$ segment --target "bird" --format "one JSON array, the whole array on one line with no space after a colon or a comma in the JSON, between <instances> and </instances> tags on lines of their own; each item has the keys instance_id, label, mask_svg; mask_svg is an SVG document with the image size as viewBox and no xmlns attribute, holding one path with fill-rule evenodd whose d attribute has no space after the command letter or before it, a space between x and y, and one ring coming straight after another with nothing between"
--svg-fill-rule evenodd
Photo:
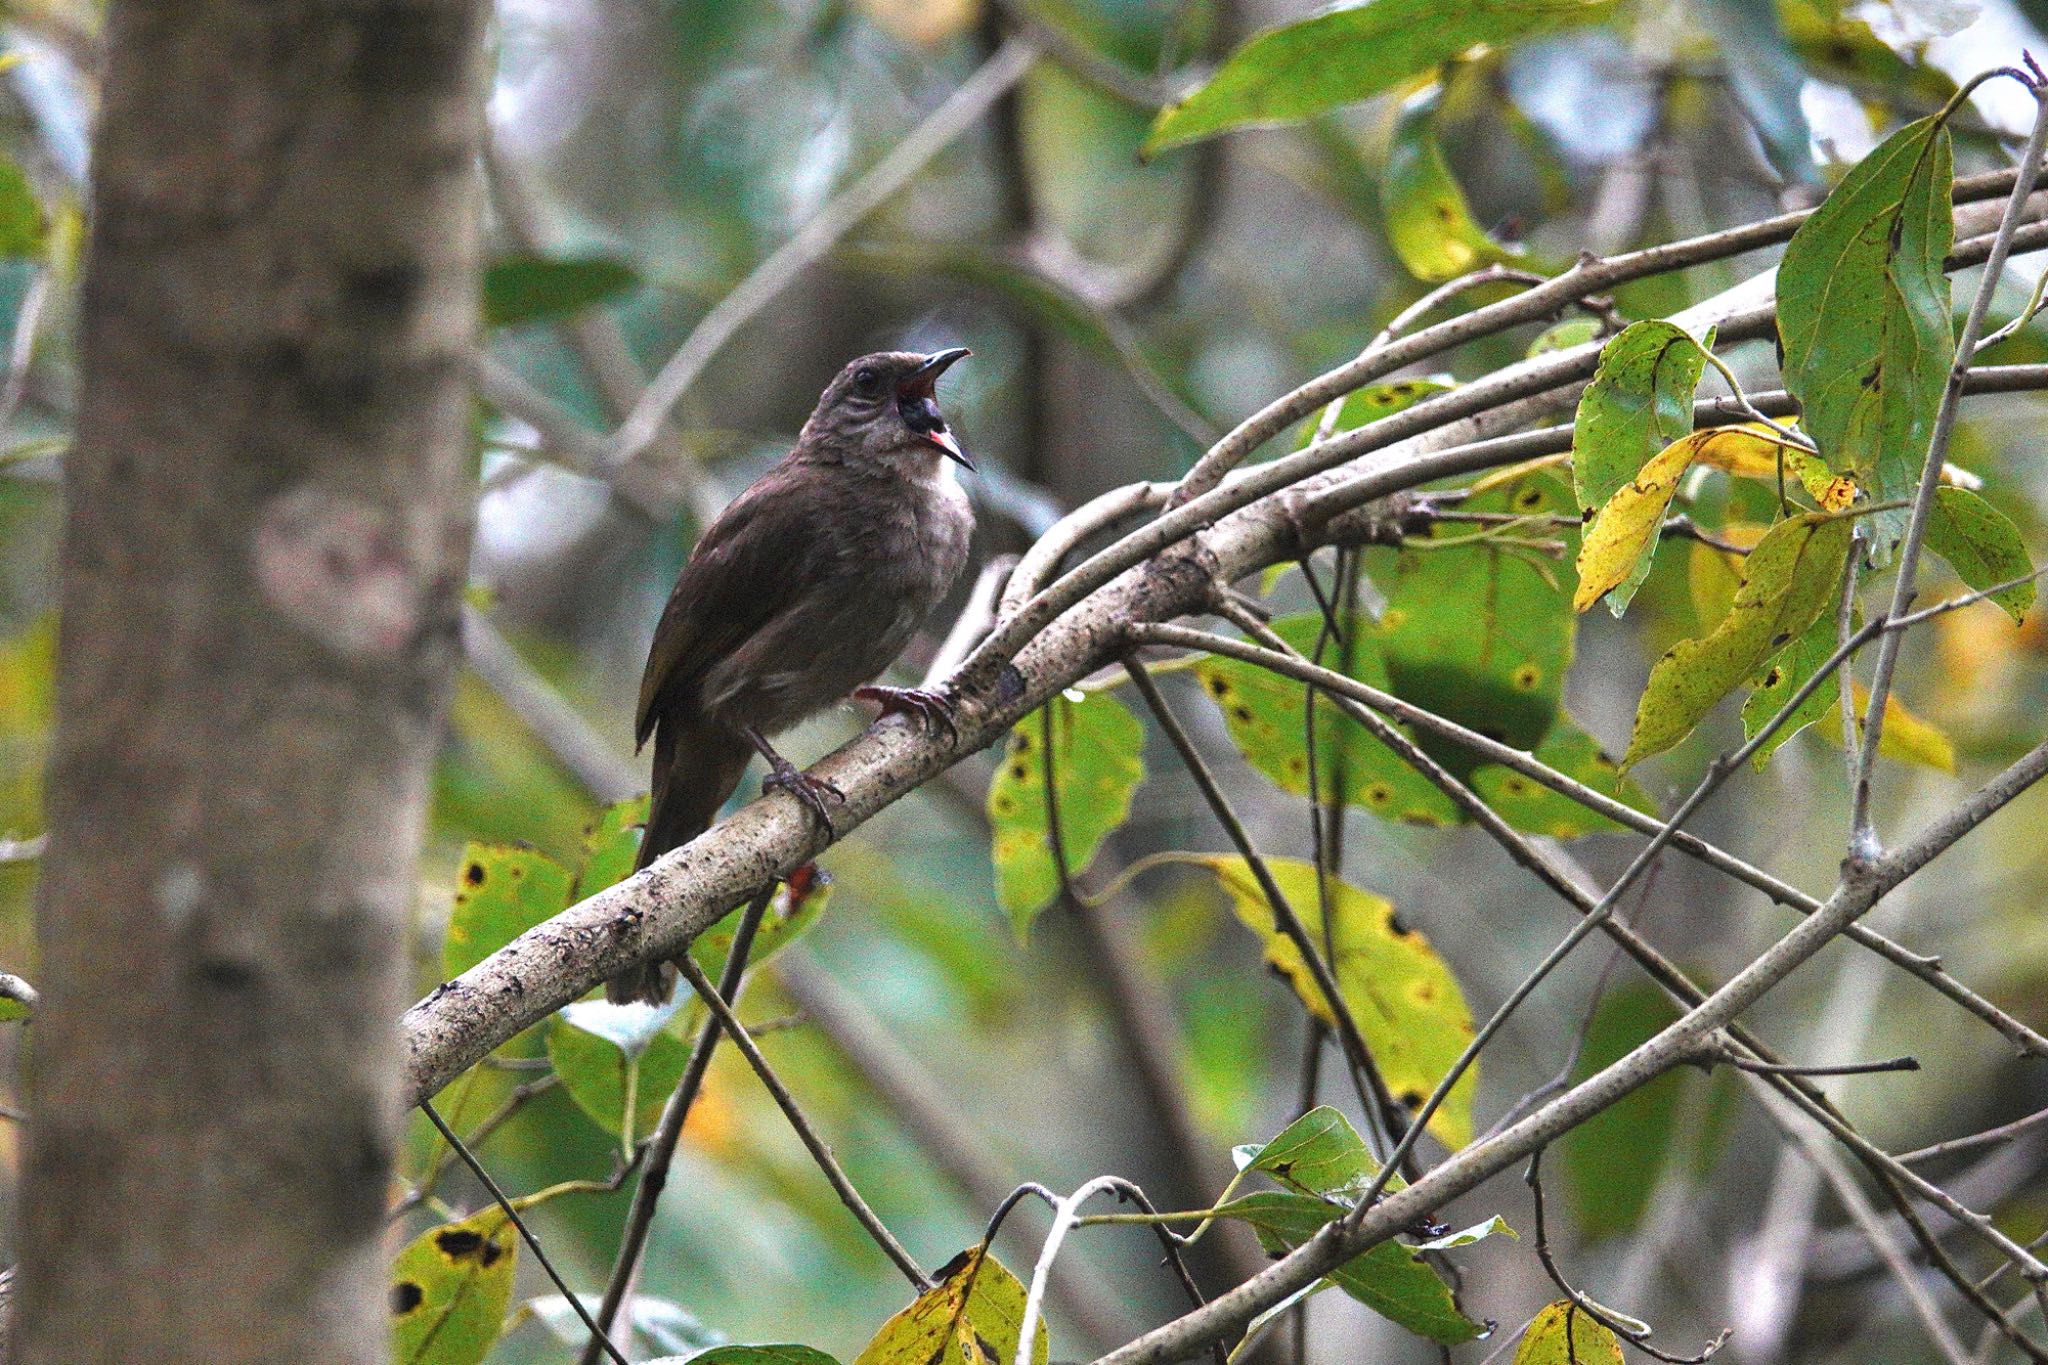
<instances>
[{"instance_id":1,"label":"bird","mask_svg":"<svg viewBox=\"0 0 2048 1365\"><path fill-rule=\"evenodd\" d=\"M936 404L935 383L970 351L956 347L931 353L887 350L853 359L828 384L790 452L724 509L703 532L681 571L655 631L639 694L635 736L642 749L653 739L651 802L635 870L706 831L757 753L771 770L762 789L785 789L831 832L830 803L845 798L832 784L803 773L776 750L768 737L851 695L925 726L953 729L954 703L941 691L872 685L954 584L967 560L974 515L953 466L975 470ZM674 962L658 959L607 980L607 1000L663 1004L674 990Z\"/></svg>"}]
</instances>

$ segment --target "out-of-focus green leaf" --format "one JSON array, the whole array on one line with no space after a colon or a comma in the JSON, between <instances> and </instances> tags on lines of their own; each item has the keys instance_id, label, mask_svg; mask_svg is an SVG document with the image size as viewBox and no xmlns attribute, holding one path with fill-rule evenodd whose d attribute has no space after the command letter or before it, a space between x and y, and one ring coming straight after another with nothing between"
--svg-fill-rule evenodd
<instances>
[{"instance_id":1,"label":"out-of-focus green leaf","mask_svg":"<svg viewBox=\"0 0 2048 1365\"><path fill-rule=\"evenodd\" d=\"M919 1295L912 1304L889 1319L856 1360L855 1365L930 1365L938 1360L950 1365L1013 1365L1019 1347L1026 1294L1025 1286L981 1245L960 1254L941 1269L932 1288ZM1047 1365L1051 1328L1041 1321L1032 1355L1033 1365Z\"/></svg>"},{"instance_id":2,"label":"out-of-focus green leaf","mask_svg":"<svg viewBox=\"0 0 2048 1365\"><path fill-rule=\"evenodd\" d=\"M1475 221L1468 202L1444 156L1434 122L1441 91L1433 85L1407 99L1396 119L1379 190L1388 242L1405 267L1419 279L1432 283L1450 280L1485 264L1520 259L1520 250L1497 240Z\"/></svg>"},{"instance_id":3,"label":"out-of-focus green leaf","mask_svg":"<svg viewBox=\"0 0 2048 1365\"><path fill-rule=\"evenodd\" d=\"M834 1357L809 1346L794 1344L748 1345L731 1344L712 1347L692 1354L664 1356L649 1360L645 1365L839 1365Z\"/></svg>"},{"instance_id":4,"label":"out-of-focus green leaf","mask_svg":"<svg viewBox=\"0 0 2048 1365\"><path fill-rule=\"evenodd\" d=\"M1286 791L1305 796L1309 791L1304 685L1242 661L1213 657L1197 664L1196 675L1223 715L1229 735L1253 767ZM1439 789L1325 700L1316 707L1317 768L1322 801L1341 799L1387 818L1431 826L1456 823L1460 813ZM1371 622L1355 617L1349 627L1350 668L1342 667L1345 651L1332 641L1323 651L1323 664L1381 690L1392 690L1377 634ZM1287 617L1273 622L1274 631L1302 654L1313 657L1324 620L1319 614Z\"/></svg>"},{"instance_id":5,"label":"out-of-focus green leaf","mask_svg":"<svg viewBox=\"0 0 2048 1365\"><path fill-rule=\"evenodd\" d=\"M466 849L458 875L458 890L443 946L442 965L444 976L450 980L499 950L523 932L567 907L573 879L567 868L536 850L511 846L471 843Z\"/></svg>"},{"instance_id":6,"label":"out-of-focus green leaf","mask_svg":"<svg viewBox=\"0 0 2048 1365\"><path fill-rule=\"evenodd\" d=\"M634 1142L651 1133L668 1098L687 1065L690 1047L659 1028L647 1034L644 1049L631 1052L612 1039L573 1024L567 1010L550 1025L547 1042L549 1060L573 1101L607 1133L623 1136L628 1094L632 1096ZM569 1008L592 1011L657 1011L646 1005L611 1005L595 1001Z\"/></svg>"},{"instance_id":7,"label":"out-of-focus green leaf","mask_svg":"<svg viewBox=\"0 0 2048 1365\"><path fill-rule=\"evenodd\" d=\"M404 1365L479 1365L499 1337L512 1292L517 1250L517 1232L503 1212L496 1205L468 1219L427 1230L401 1251L393 1267L391 1297L394 1359Z\"/></svg>"},{"instance_id":8,"label":"out-of-focus green leaf","mask_svg":"<svg viewBox=\"0 0 2048 1365\"><path fill-rule=\"evenodd\" d=\"M1481 43L1496 44L1568 23L1593 19L1605 10L1604 0L1470 0L1448 8L1433 0L1367 0L1263 31L1232 53L1205 84L1160 112L1144 147L1145 155L1246 124L1299 120L1383 91Z\"/></svg>"},{"instance_id":9,"label":"out-of-focus green leaf","mask_svg":"<svg viewBox=\"0 0 2048 1365\"><path fill-rule=\"evenodd\" d=\"M1127 819L1133 794L1144 778L1142 726L1127 708L1108 694L1094 693L1075 700L1061 696L1015 726L988 792L987 807L993 831L993 857L999 902L1010 915L1020 937L1059 891L1059 873L1050 840L1046 784L1046 744L1050 744L1062 848L1072 876L1085 872L1105 838Z\"/></svg>"},{"instance_id":10,"label":"out-of-focus green leaf","mask_svg":"<svg viewBox=\"0 0 2048 1365\"><path fill-rule=\"evenodd\" d=\"M1326 1278L1353 1298L1402 1327L1440 1344L1456 1344L1476 1339L1484 1329L1459 1311L1447 1285L1423 1258L1419 1249L1390 1239L1339 1266ZM1227 1201L1218 1212L1251 1225L1267 1253L1278 1256L1299 1247L1330 1222L1348 1212L1348 1204L1292 1191L1264 1191ZM1460 1234L1454 1245L1465 1245L1507 1225L1497 1220Z\"/></svg>"},{"instance_id":11,"label":"out-of-focus green leaf","mask_svg":"<svg viewBox=\"0 0 2048 1365\"><path fill-rule=\"evenodd\" d=\"M1803 633L1830 607L1852 530L1848 519L1813 512L1778 522L1746 559L1742 578L1727 616L1707 637L1681 641L1656 662L1638 708L1633 737L1622 765L1625 769L1680 742L1721 698L1754 674L1769 658Z\"/></svg>"},{"instance_id":12,"label":"out-of-focus green leaf","mask_svg":"<svg viewBox=\"0 0 2048 1365\"><path fill-rule=\"evenodd\" d=\"M1340 434L1408 409L1424 399L1451 390L1456 385L1447 379L1418 379L1399 380L1366 386L1345 396L1333 431ZM1311 445L1320 417L1305 422L1294 446L1298 450Z\"/></svg>"},{"instance_id":13,"label":"out-of-focus green leaf","mask_svg":"<svg viewBox=\"0 0 2048 1365\"><path fill-rule=\"evenodd\" d=\"M1391 903L1341 881L1329 887L1333 918L1328 937L1335 950L1331 965L1338 989L1394 1096L1412 1111L1419 1108L1473 1036L1471 1015L1455 978L1422 934L1399 923ZM1273 908L1244 858L1208 855L1199 860L1216 872L1239 917L1262 941L1267 961L1288 980L1309 1010L1327 1023L1335 1018L1294 942L1281 932ZM1268 870L1315 946L1325 941L1315 867L1298 859L1265 859ZM1462 1075L1430 1121L1429 1131L1451 1149L1470 1141L1477 1066Z\"/></svg>"},{"instance_id":14,"label":"out-of-focus green leaf","mask_svg":"<svg viewBox=\"0 0 2048 1365\"><path fill-rule=\"evenodd\" d=\"M1380 628L1388 675L1402 698L1505 743L1528 749L1541 740L1557 717L1565 674L1573 654L1576 625L1561 567L1534 552L1485 537L1447 546L1477 535L1470 523L1443 523L1434 528L1432 548L1400 550L1390 575L1376 572L1387 595ZM1555 515L1577 518L1569 491L1549 472L1531 469L1491 487L1462 503L1464 510L1535 517L1525 535L1536 539L1569 538L1548 520ZM1453 772L1468 772L1474 761L1468 750L1419 741Z\"/></svg>"},{"instance_id":15,"label":"out-of-focus green leaf","mask_svg":"<svg viewBox=\"0 0 2048 1365\"><path fill-rule=\"evenodd\" d=\"M1514 1359L1514 1365L1623 1365L1624 1357L1620 1342L1613 1332L1569 1300L1560 1300L1545 1307L1527 1328Z\"/></svg>"},{"instance_id":16,"label":"out-of-focus green leaf","mask_svg":"<svg viewBox=\"0 0 2048 1365\"><path fill-rule=\"evenodd\" d=\"M1945 127L1932 117L1911 123L1884 141L1854 168L1790 240L1777 275L1778 317L1786 386L1801 402L1805 426L1831 468L1852 474L1881 501L1909 497L1915 488L1954 353L1950 286L1943 264L1953 242L1951 138ZM1888 557L1906 524L1903 510L1877 514L1872 529L1879 557Z\"/></svg>"},{"instance_id":17,"label":"out-of-focus green leaf","mask_svg":"<svg viewBox=\"0 0 2048 1365\"><path fill-rule=\"evenodd\" d=\"M484 273L482 312L485 326L497 327L569 316L633 288L639 281L638 273L629 265L609 257L555 258L523 256L501 260L490 265Z\"/></svg>"},{"instance_id":18,"label":"out-of-focus green leaf","mask_svg":"<svg viewBox=\"0 0 2048 1365\"><path fill-rule=\"evenodd\" d=\"M32 1011L26 1002L10 996L0 996L0 1023L13 1022L31 1018Z\"/></svg>"},{"instance_id":19,"label":"out-of-focus green leaf","mask_svg":"<svg viewBox=\"0 0 2048 1365\"><path fill-rule=\"evenodd\" d=\"M776 891L758 927L748 957L750 967L760 967L812 927L823 914L831 898L832 881L813 864L805 864L794 871ZM717 982L727 962L741 912L734 911L698 937L691 945L691 954L709 979Z\"/></svg>"},{"instance_id":20,"label":"out-of-focus green leaf","mask_svg":"<svg viewBox=\"0 0 2048 1365\"><path fill-rule=\"evenodd\" d=\"M587 833L584 843L584 861L578 876L573 900L584 899L623 880L633 872L650 806L650 797L643 795L616 803L603 811Z\"/></svg>"},{"instance_id":21,"label":"out-of-focus green leaf","mask_svg":"<svg viewBox=\"0 0 2048 1365\"><path fill-rule=\"evenodd\" d=\"M1727 58L1725 70L1733 94L1746 113L1774 169L1790 183L1813 184L1818 177L1811 147L1811 132L1800 102L1807 74L1795 56L1779 18L1776 0L1710 0L1701 7L1701 17Z\"/></svg>"},{"instance_id":22,"label":"out-of-focus green leaf","mask_svg":"<svg viewBox=\"0 0 2048 1365\"><path fill-rule=\"evenodd\" d=\"M1713 345L1711 334L1703 343L1677 325L1660 319L1633 323L1603 346L1596 374L1580 401L1574 423L1572 457L1575 490L1581 512L1597 511L1625 487L1652 457L1693 431L1693 398L1706 363L1705 347Z\"/></svg>"},{"instance_id":23,"label":"out-of-focus green leaf","mask_svg":"<svg viewBox=\"0 0 2048 1365\"><path fill-rule=\"evenodd\" d=\"M1777 0L1778 16L1794 53L1813 75L1850 89L1866 100L1879 99L1890 105L1902 99L1927 110L1942 107L1957 90L1954 80L1924 60L1909 61L1879 39L1864 19L1850 17L1842 0Z\"/></svg>"},{"instance_id":24,"label":"out-of-focus green leaf","mask_svg":"<svg viewBox=\"0 0 2048 1365\"><path fill-rule=\"evenodd\" d=\"M1975 493L1955 486L1937 487L1926 530L1927 545L1947 562L1971 590L1980 590L2031 574L2033 565L2017 528L2009 518ZM2035 601L2036 584L2029 580L1994 594L1988 599L2006 611L2018 625Z\"/></svg>"},{"instance_id":25,"label":"out-of-focus green leaf","mask_svg":"<svg viewBox=\"0 0 2048 1365\"><path fill-rule=\"evenodd\" d=\"M11 157L0 154L0 257L33 257L42 255L48 236L48 220L20 164Z\"/></svg>"},{"instance_id":26,"label":"out-of-focus green leaf","mask_svg":"<svg viewBox=\"0 0 2048 1365\"><path fill-rule=\"evenodd\" d=\"M1515 829L1527 833L1566 840L1597 832L1616 832L1623 827L1509 767L1488 763L1474 769L1470 781L1475 791ZM1567 715L1561 713L1556 723L1531 756L1558 772L1644 813L1655 814L1655 801L1633 781L1621 774L1615 761Z\"/></svg>"},{"instance_id":27,"label":"out-of-focus green leaf","mask_svg":"<svg viewBox=\"0 0 2048 1365\"><path fill-rule=\"evenodd\" d=\"M1598 319L1587 317L1573 317L1549 326L1531 342L1526 353L1529 358L1569 349L1592 342L1600 336L1601 324Z\"/></svg>"}]
</instances>

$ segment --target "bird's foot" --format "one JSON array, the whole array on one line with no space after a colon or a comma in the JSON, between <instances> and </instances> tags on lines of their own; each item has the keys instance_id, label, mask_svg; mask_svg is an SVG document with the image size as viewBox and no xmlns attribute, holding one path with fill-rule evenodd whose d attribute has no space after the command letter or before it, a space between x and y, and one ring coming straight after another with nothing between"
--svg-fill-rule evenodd
<instances>
[{"instance_id":1,"label":"bird's foot","mask_svg":"<svg viewBox=\"0 0 2048 1365\"><path fill-rule=\"evenodd\" d=\"M837 832L829 811L827 797L844 805L845 794L833 783L804 773L787 760L777 756L771 760L771 773L762 783L763 794L778 789L785 791L804 805L817 819L828 834L836 837Z\"/></svg>"},{"instance_id":2,"label":"bird's foot","mask_svg":"<svg viewBox=\"0 0 2048 1365\"><path fill-rule=\"evenodd\" d=\"M922 688L901 688L876 684L859 687L852 694L855 699L872 702L879 706L883 717L898 714L914 716L928 733L943 729L951 741L958 742L957 706L952 697L942 691Z\"/></svg>"}]
</instances>

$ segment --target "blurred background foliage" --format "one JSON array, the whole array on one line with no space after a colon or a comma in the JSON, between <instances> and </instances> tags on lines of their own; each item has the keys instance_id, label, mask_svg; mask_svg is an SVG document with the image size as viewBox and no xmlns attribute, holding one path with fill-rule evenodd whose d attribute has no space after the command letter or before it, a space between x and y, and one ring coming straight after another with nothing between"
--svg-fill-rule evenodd
<instances>
[{"instance_id":1,"label":"blurred background foliage","mask_svg":"<svg viewBox=\"0 0 2048 1365\"><path fill-rule=\"evenodd\" d=\"M683 397L643 498L551 463L519 417L480 403L474 615L605 747L581 772L561 761L501 667L461 677L438 770L415 949L421 992L443 976L443 939L471 845L521 845L575 870L599 813L643 781L630 755L631 708L652 623L703 514L785 451L824 381L849 355L884 347L972 346L943 398L978 461L982 552L1014 550L1095 492L1184 471L1203 442L1293 384L1349 357L1431 284L1491 258L1543 268L1807 205L1890 128L1939 107L1965 76L2041 43L2042 5L1956 0L1637 0L1328 115L1138 157L1169 78L1308 8L1276 0L500 0L491 116L489 354L600 435L623 415L584 330L601 318L652 373L721 297L911 131L1020 24L1086 59L1042 59L996 108L742 326ZM829 853L830 907L748 994L743 1012L860 1187L927 1266L974 1242L991 1206L981 1178L1068 1188L1101 1171L1135 1178L1164 1206L1208 1203L1232 1144L1271 1137L1300 1109L1304 1017L1210 878L1176 867L1142 875L1098 908L1055 905L1020 940L999 905L983 797L997 760L984 754L895 806ZM1665 1078L1569 1139L1552 1167L1554 1239L1580 1282L1684 1344L1734 1321L1741 1358L1882 1361L1922 1356L1903 1297L1755 1111L1690 1071ZM11 338L0 425L0 965L35 978L30 918L53 647L54 551L76 363L71 330L99 13L92 3L26 0L7 9L0 135L0 338ZM731 1049L720 1050L690 1121L643 1272L651 1354L714 1338L806 1341L848 1359L906 1297ZM1766 1002L1758 1027L1794 1054L1919 1055L1925 1071L1830 1087L1878 1142L1909 1148L2041 1108L2048 1086L1937 997L1837 947ZM1472 830L1389 823L1354 809L1343 828L1348 872L1428 936L1483 1014L1565 928L1567 918ZM2035 1026L2048 1028L2048 922L2038 913L2045 847L2024 810L1995 824L1873 917ZM1983 607L1950 615L1908 651L1904 699L1954 741L1956 772L1900 768L1894 822L1932 811L2039 735L2048 637ZM1485 1058L1479 1125L1558 1071L1597 996L1580 1075L1665 1021L1663 1001L1596 944L1541 992ZM1839 756L1811 731L1701 818L1700 833L1808 887L1831 878L1845 806ZM1564 703L1584 729L1618 752L1651 660L1701 624L1712 564L1662 555L1627 623L1588 614ZM1653 941L1712 981L1783 929L1784 914L1693 864L1670 859L1628 911ZM611 1175L622 1139L565 1085L543 1085L481 1147L510 1190ZM1071 1358L1176 1311L1177 1291L1140 1230L1098 1229L1069 1244L1098 1320L1056 1316L1055 1356ZM2048 502L2042 402L2015 396L1972 403L1955 454L2037 546ZM1232 735L1183 674L1161 680L1267 851L1307 856L1307 807L1232 752ZM1099 875L1160 849L1223 850L1222 837L1158 738L1134 810L1100 852ZM531 1215L574 1284L602 1283L628 1196L571 1193ZM1496 1239L1463 1254L1467 1310L1514 1328L1554 1296L1525 1249ZM1957 1191L2022 1234L2048 1224L2043 1144L2026 1141L1958 1176ZM551 1021L443 1095L443 1115L467 1131L576 1042ZM1332 1294L1316 1301L1316 1359L1436 1360L1435 1349ZM2001 165L2029 111L1990 85L1957 124L1959 171ZM1748 259L1630 285L1616 302L1628 317L1670 312L1759 268ZM1727 714L1635 777L1663 804L1737 731ZM559 1306L518 1313L494 1360L561 1360ZM459 1169L394 1226L394 1244L482 1202ZM1446 1218L1526 1220L1526 1193L1499 1180ZM1454 379L1518 358L1535 328L1457 352ZM816 756L862 723L851 711L815 722L787 747ZM1698 514L1739 521L1755 489L1703 484ZM1610 876L1632 844L1594 834L1569 849ZM996 1245L1019 1271L1036 1255L1029 1212ZM415 1115L407 1180L443 1156ZM1781 1340L1740 1329L1803 1294ZM919 1122L889 1080L936 1101L948 1123ZM644 1062L653 1078L690 1029L686 1012ZM2032 331L2002 345L1997 361L2048 358ZM1730 356L1745 379L1773 374L1766 347ZM1313 607L1294 574L1272 590L1284 612ZM552 1292L522 1261L512 1304ZM0 1181L12 1170L17 1130L0 1122ZM2020 261L2007 315L2040 265Z\"/></svg>"}]
</instances>

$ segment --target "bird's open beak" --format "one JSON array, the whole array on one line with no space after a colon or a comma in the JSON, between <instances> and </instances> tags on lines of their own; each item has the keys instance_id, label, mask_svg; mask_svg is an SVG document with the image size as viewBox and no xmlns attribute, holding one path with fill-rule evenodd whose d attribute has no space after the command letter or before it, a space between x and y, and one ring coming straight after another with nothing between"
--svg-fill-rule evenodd
<instances>
[{"instance_id":1,"label":"bird's open beak","mask_svg":"<svg viewBox=\"0 0 2048 1365\"><path fill-rule=\"evenodd\" d=\"M949 458L973 472L974 466L946 425L936 406L935 389L936 381L951 365L971 354L967 348L951 348L929 355L924 362L898 382L898 401L907 413L916 412L920 417L911 423L921 436Z\"/></svg>"}]
</instances>

